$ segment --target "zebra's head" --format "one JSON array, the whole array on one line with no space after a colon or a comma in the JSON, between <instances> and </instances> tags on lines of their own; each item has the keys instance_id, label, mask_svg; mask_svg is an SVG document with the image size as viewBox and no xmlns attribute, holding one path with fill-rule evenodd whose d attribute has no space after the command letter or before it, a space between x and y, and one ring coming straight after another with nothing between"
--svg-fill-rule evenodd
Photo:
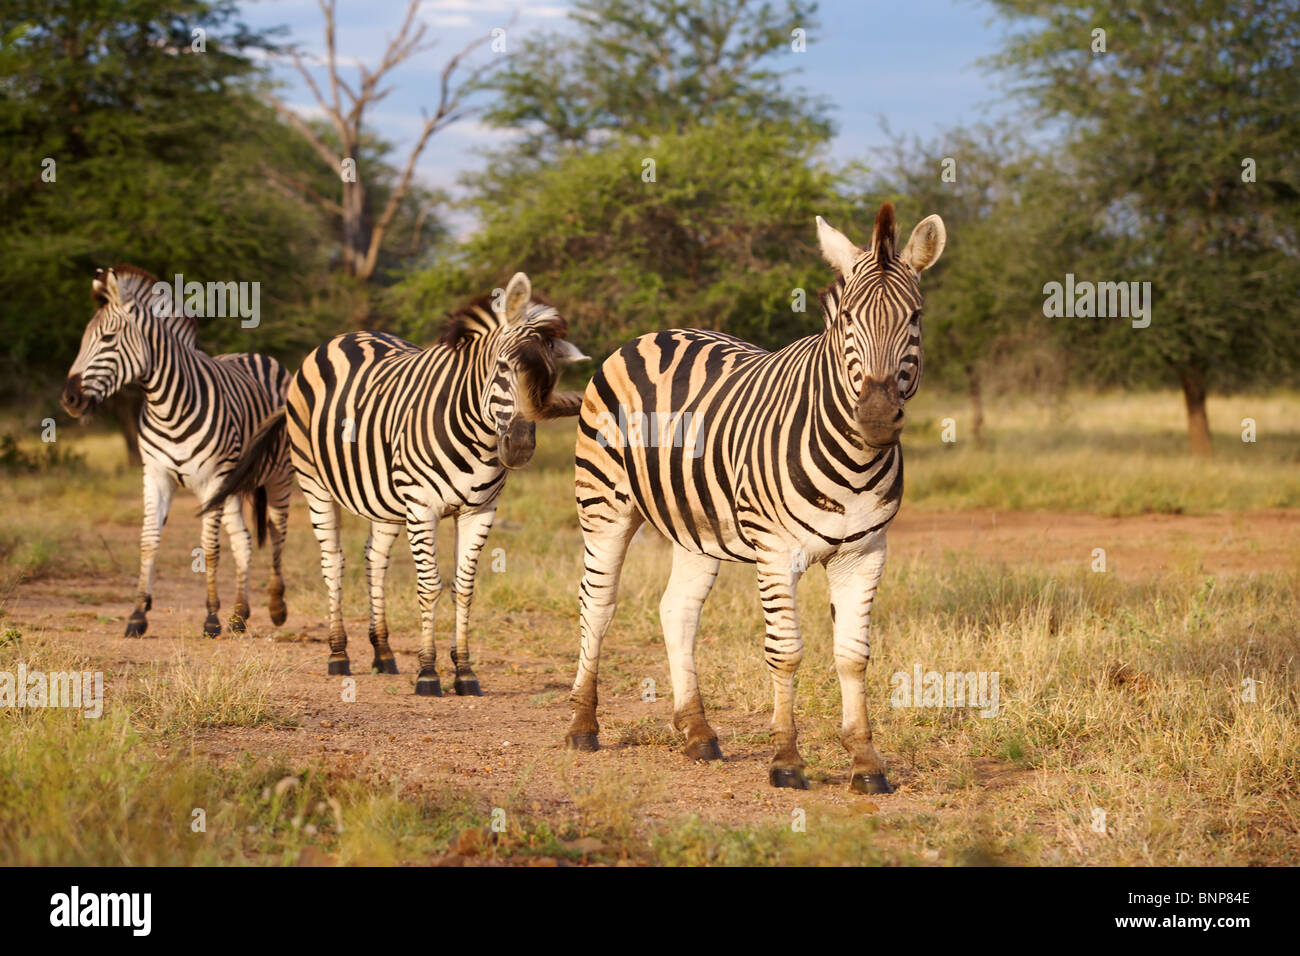
<instances>
[{"instance_id":1,"label":"zebra's head","mask_svg":"<svg viewBox=\"0 0 1300 956\"><path fill-rule=\"evenodd\" d=\"M146 295L153 285L154 279L142 270L120 267L98 270L92 282L92 295L99 307L85 329L79 353L70 370L61 395L61 405L73 418L79 418L126 385L139 381L149 366L149 345L141 324L147 304Z\"/></svg>"},{"instance_id":2,"label":"zebra's head","mask_svg":"<svg viewBox=\"0 0 1300 956\"><path fill-rule=\"evenodd\" d=\"M555 393L555 388L563 365L589 359L578 348L565 340L567 324L556 308L533 300L530 280L522 271L513 276L500 298L489 307L476 306L453 322L443 337L444 344L454 345L464 330L464 323L476 320L495 326L495 363L488 373L483 398L483 415L496 432L498 458L506 469L517 469L527 464L535 450L535 422L578 414L581 404L581 393Z\"/></svg>"},{"instance_id":3,"label":"zebra's head","mask_svg":"<svg viewBox=\"0 0 1300 956\"><path fill-rule=\"evenodd\" d=\"M940 258L947 236L940 216L932 215L918 223L901 253L897 249L897 230L892 203L883 203L877 215L870 248L863 250L817 216L818 239L823 256L841 275L821 297L827 325L842 341L843 376L854 406L852 412L863 441L870 447L883 448L898 442L904 426L904 403L917 391L922 373L921 296L917 279Z\"/></svg>"}]
</instances>

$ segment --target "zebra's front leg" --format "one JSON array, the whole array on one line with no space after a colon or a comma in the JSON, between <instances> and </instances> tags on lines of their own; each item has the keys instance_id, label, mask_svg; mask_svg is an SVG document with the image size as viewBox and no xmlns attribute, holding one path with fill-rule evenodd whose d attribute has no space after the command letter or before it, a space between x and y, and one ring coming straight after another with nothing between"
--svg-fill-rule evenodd
<instances>
[{"instance_id":1,"label":"zebra's front leg","mask_svg":"<svg viewBox=\"0 0 1300 956\"><path fill-rule=\"evenodd\" d=\"M231 633L244 633L250 612L248 584L252 553L251 536L244 520L241 496L233 495L225 500L222 512L222 524L229 540L236 570L236 596L233 612L228 623ZM210 571L209 587L211 600L215 583L215 566Z\"/></svg>"},{"instance_id":2,"label":"zebra's front leg","mask_svg":"<svg viewBox=\"0 0 1300 956\"><path fill-rule=\"evenodd\" d=\"M884 567L886 553L883 536L878 547L865 553L839 554L826 563L833 611L834 655L842 693L842 742L852 757L851 789L864 794L892 793L893 789L887 781L882 761L874 748L866 704L865 674L870 652L869 632L871 607Z\"/></svg>"},{"instance_id":3,"label":"zebra's front leg","mask_svg":"<svg viewBox=\"0 0 1300 956\"><path fill-rule=\"evenodd\" d=\"M322 574L327 586L329 611L329 636L330 654L327 674L350 676L350 666L346 648L347 640L342 618L341 597L344 557L340 543L340 511L338 503L321 491L308 490L304 481L304 491L307 495L313 530L320 546Z\"/></svg>"},{"instance_id":4,"label":"zebra's front leg","mask_svg":"<svg viewBox=\"0 0 1300 956\"><path fill-rule=\"evenodd\" d=\"M385 580L392 548L403 527L400 523L372 522L366 549L366 568L370 602L369 636L374 653L371 673L384 674L397 674L398 670L389 642L385 604Z\"/></svg>"},{"instance_id":5,"label":"zebra's front leg","mask_svg":"<svg viewBox=\"0 0 1300 956\"><path fill-rule=\"evenodd\" d=\"M706 555L699 555L675 544L671 575L660 604L660 616L665 638L673 687L674 709L673 726L686 735L685 754L695 760L721 760L722 756L716 734L706 720L699 691L694 652L699 620L703 604L711 590L721 561Z\"/></svg>"},{"instance_id":6,"label":"zebra's front leg","mask_svg":"<svg viewBox=\"0 0 1300 956\"><path fill-rule=\"evenodd\" d=\"M217 587L217 574L219 562L220 542L219 536L225 508L229 506L228 501L221 512L213 511L203 515L201 530L201 547L203 554L207 589L206 604L207 614L203 628L204 637L217 638L221 632L221 625L218 613L220 605Z\"/></svg>"},{"instance_id":7,"label":"zebra's front leg","mask_svg":"<svg viewBox=\"0 0 1300 956\"><path fill-rule=\"evenodd\" d=\"M442 696L441 688L436 666L436 650L434 638L434 614L442 587L437 565L436 543L437 515L430 509L422 508L407 515L407 533L417 572L417 589L421 619L421 644L419 654L419 669L415 689L416 694L422 696Z\"/></svg>"},{"instance_id":8,"label":"zebra's front leg","mask_svg":"<svg viewBox=\"0 0 1300 956\"><path fill-rule=\"evenodd\" d=\"M455 638L451 656L455 671L454 689L458 696L481 696L480 684L470 665L469 632L469 617L475 588L477 563L494 521L496 501L479 510L462 511L456 518L456 551L457 567L452 589L456 608Z\"/></svg>"},{"instance_id":9,"label":"zebra's front leg","mask_svg":"<svg viewBox=\"0 0 1300 956\"><path fill-rule=\"evenodd\" d=\"M139 637L144 635L147 629L147 613L152 607L152 590L156 558L160 542L162 529L166 522L174 492L175 484L169 474L146 467L143 476L143 516L140 543L140 567L135 605L125 628L125 637Z\"/></svg>"},{"instance_id":10,"label":"zebra's front leg","mask_svg":"<svg viewBox=\"0 0 1300 956\"><path fill-rule=\"evenodd\" d=\"M766 621L765 658L773 681L774 697L773 729L776 751L770 767L769 782L774 787L808 789L808 783L803 771L805 764L798 751L794 714L794 679L803 654L803 646L797 619L795 592L800 574L789 552L775 551L758 564L758 587Z\"/></svg>"}]
</instances>

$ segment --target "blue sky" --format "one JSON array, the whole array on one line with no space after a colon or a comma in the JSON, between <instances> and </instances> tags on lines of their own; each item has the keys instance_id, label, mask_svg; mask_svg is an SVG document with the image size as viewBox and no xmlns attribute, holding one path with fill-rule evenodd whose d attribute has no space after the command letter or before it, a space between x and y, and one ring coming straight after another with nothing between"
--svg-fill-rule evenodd
<instances>
[{"instance_id":1,"label":"blue sky","mask_svg":"<svg viewBox=\"0 0 1300 956\"><path fill-rule=\"evenodd\" d=\"M974 61L998 49L1006 28L984 0L822 0L818 28L810 32L807 53L786 55L775 65L799 68L795 83L830 100L838 131L830 153L836 161L860 158L883 142L879 118L883 116L894 131L932 137L945 127L997 117L1006 108L998 79L980 69ZM567 0L423 0L420 14L437 46L392 73L393 92L370 113L370 123L395 146L402 159L421 126L421 110L435 102L438 75L445 59L472 39L506 23L517 9L520 17L507 38L510 45L535 31L566 30ZM376 63L404 13L406 0L339 0L337 45L340 58ZM475 150L501 143L506 135L469 119L438 134L429 142L416 171L424 183L455 190L457 174L482 163ZM322 53L322 17L315 0L268 0L244 4L240 18L255 28L286 25L289 39L309 53ZM282 63L273 72L287 83L281 95L304 115L318 114L312 95L290 63Z\"/></svg>"}]
</instances>

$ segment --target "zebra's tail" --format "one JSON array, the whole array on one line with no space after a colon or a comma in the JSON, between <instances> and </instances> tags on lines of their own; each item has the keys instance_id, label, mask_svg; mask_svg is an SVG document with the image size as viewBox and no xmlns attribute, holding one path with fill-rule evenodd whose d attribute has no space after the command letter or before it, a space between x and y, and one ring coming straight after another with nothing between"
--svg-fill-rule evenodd
<instances>
[{"instance_id":1,"label":"zebra's tail","mask_svg":"<svg viewBox=\"0 0 1300 956\"><path fill-rule=\"evenodd\" d=\"M200 508L198 513L202 515L221 508L227 498L234 494L253 495L259 547L265 540L267 524L267 498L265 489L256 485L256 480L268 458L277 451L286 426L286 408L282 406L262 422L237 463L218 488Z\"/></svg>"},{"instance_id":2,"label":"zebra's tail","mask_svg":"<svg viewBox=\"0 0 1300 956\"><path fill-rule=\"evenodd\" d=\"M267 514L268 498L265 486L258 486L254 493L254 510L256 525L258 548L263 547L265 543L267 534Z\"/></svg>"}]
</instances>

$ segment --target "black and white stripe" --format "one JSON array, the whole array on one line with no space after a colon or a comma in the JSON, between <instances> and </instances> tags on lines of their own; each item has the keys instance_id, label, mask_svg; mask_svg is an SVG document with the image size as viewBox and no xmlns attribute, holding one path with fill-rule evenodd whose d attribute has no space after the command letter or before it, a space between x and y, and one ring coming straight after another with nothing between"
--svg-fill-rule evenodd
<instances>
[{"instance_id":1,"label":"black and white stripe","mask_svg":"<svg viewBox=\"0 0 1300 956\"><path fill-rule=\"evenodd\" d=\"M674 723L685 734L687 755L710 760L720 757L716 736L705 719L696 677L694 646L700 611L723 560L755 563L766 622L765 652L773 682L776 753L769 778L775 786L806 787L793 721L793 683L803 650L794 600L802 570L816 562L826 565L831 587L835 656L843 697L843 742L853 757L852 787L867 793L888 790L882 765L872 746L864 687L870 608L885 561L885 531L898 509L903 487L901 437L905 402L919 386L922 364L919 274L938 259L946 239L941 219L933 215L918 225L905 249L897 253L893 207L885 203L877 217L872 246L865 252L818 218L820 248L840 275L822 298L826 329L772 354L723 333L673 330L639 337L607 360L589 385L582 406L576 450L576 494L585 547L585 572L580 589L582 651L572 697L575 712L566 743L580 750L597 747L596 686L601 641L612 618L625 551L641 522L648 522L675 543L672 574L660 608L674 690Z\"/></svg>"},{"instance_id":2,"label":"black and white stripe","mask_svg":"<svg viewBox=\"0 0 1300 956\"><path fill-rule=\"evenodd\" d=\"M140 572L135 607L126 627L126 636L140 636L147 630L157 549L177 485L189 488L204 500L233 469L258 423L283 404L290 376L273 358L247 353L210 356L197 348L197 324L171 297L153 275L130 265L99 271L91 286L99 308L88 324L62 393L62 407L78 418L127 384L138 383L146 395L139 423L139 446L143 464L143 511ZM229 624L233 631L242 632L249 615L248 573L252 549L239 498L231 498L222 510L204 516L201 541L206 565L207 612L203 633L213 638L221 632L216 584L221 526L229 536L236 567L236 601ZM282 441L248 482L255 499L260 543L269 524L272 541L272 572L269 587L270 616L276 625L286 617L281 559L291 487L287 448Z\"/></svg>"},{"instance_id":3,"label":"black and white stripe","mask_svg":"<svg viewBox=\"0 0 1300 956\"><path fill-rule=\"evenodd\" d=\"M482 299L455 316L438 344L424 349L385 333L361 332L339 336L311 353L291 382L285 413L267 422L240 469L253 467L259 444L287 431L293 464L308 502L329 594L330 674L350 673L341 608L343 554L340 543L341 508L368 519L372 525L366 555L375 672L396 673L384 608L384 582L392 546L405 527L416 564L422 633L416 694L440 695L433 630L434 609L442 591L436 560L436 526L441 517L454 516L456 524L456 634L452 656L457 694L479 694L479 684L469 664L469 615L478 558L491 527L508 470L524 466L533 454L535 420L577 414L581 395L553 393L561 365L586 358L565 340L566 323L554 308L532 301L529 278L518 272L500 297L500 308ZM243 486L238 472L218 492L211 504Z\"/></svg>"}]
</instances>

